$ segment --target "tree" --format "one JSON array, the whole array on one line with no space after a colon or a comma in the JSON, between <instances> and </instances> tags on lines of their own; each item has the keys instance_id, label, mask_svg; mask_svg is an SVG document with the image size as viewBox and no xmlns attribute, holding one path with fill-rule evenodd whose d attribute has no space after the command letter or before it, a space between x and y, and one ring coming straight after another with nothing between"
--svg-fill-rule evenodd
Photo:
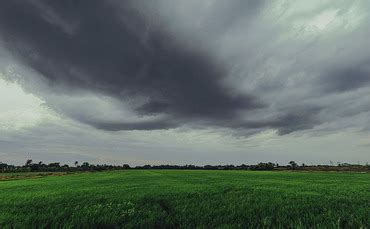
<instances>
[{"instance_id":1,"label":"tree","mask_svg":"<svg viewBox=\"0 0 370 229\"><path fill-rule=\"evenodd\" d=\"M298 164L294 161L290 161L289 164L290 166L293 170L297 168L298 166Z\"/></svg>"},{"instance_id":2,"label":"tree","mask_svg":"<svg viewBox=\"0 0 370 229\"><path fill-rule=\"evenodd\" d=\"M152 168L151 165L145 165L144 164L143 169L151 169Z\"/></svg>"},{"instance_id":3,"label":"tree","mask_svg":"<svg viewBox=\"0 0 370 229\"><path fill-rule=\"evenodd\" d=\"M8 167L9 166L5 163L0 162L0 170L5 171Z\"/></svg>"},{"instance_id":4,"label":"tree","mask_svg":"<svg viewBox=\"0 0 370 229\"><path fill-rule=\"evenodd\" d=\"M52 162L54 163L50 163L49 162L48 167L55 168L59 168L60 167L60 163L58 162Z\"/></svg>"},{"instance_id":5,"label":"tree","mask_svg":"<svg viewBox=\"0 0 370 229\"><path fill-rule=\"evenodd\" d=\"M78 161L75 161L74 163L75 167L78 167Z\"/></svg>"},{"instance_id":6,"label":"tree","mask_svg":"<svg viewBox=\"0 0 370 229\"><path fill-rule=\"evenodd\" d=\"M130 169L130 165L127 164L123 164L122 167L124 169Z\"/></svg>"},{"instance_id":7,"label":"tree","mask_svg":"<svg viewBox=\"0 0 370 229\"><path fill-rule=\"evenodd\" d=\"M266 163L260 162L259 164L251 166L251 169L254 170L273 170L275 168L275 164L271 162Z\"/></svg>"},{"instance_id":8,"label":"tree","mask_svg":"<svg viewBox=\"0 0 370 229\"><path fill-rule=\"evenodd\" d=\"M32 159L28 159L25 164L25 166L30 166L32 163L33 162Z\"/></svg>"},{"instance_id":9,"label":"tree","mask_svg":"<svg viewBox=\"0 0 370 229\"><path fill-rule=\"evenodd\" d=\"M29 167L31 171L39 171L41 166L39 164L33 163L35 164L30 164Z\"/></svg>"},{"instance_id":10,"label":"tree","mask_svg":"<svg viewBox=\"0 0 370 229\"><path fill-rule=\"evenodd\" d=\"M90 164L87 162L83 162L81 166L81 168L86 169L90 168Z\"/></svg>"}]
</instances>

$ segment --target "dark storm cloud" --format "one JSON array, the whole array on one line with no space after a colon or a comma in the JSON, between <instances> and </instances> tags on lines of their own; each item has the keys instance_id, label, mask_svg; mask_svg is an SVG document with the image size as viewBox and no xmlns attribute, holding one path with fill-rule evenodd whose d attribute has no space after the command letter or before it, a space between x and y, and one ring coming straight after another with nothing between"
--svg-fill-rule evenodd
<instances>
[{"instance_id":1,"label":"dark storm cloud","mask_svg":"<svg viewBox=\"0 0 370 229\"><path fill-rule=\"evenodd\" d=\"M162 120L160 121L145 121L132 123L112 122L100 122L102 121L96 122L89 122L87 123L91 125L98 129L101 129L109 131L130 130L151 130L164 129L168 129L176 127L179 124L172 123L169 121Z\"/></svg>"},{"instance_id":2,"label":"dark storm cloud","mask_svg":"<svg viewBox=\"0 0 370 229\"><path fill-rule=\"evenodd\" d=\"M177 2L185 5L179 6L171 1L162 0L157 2L137 1L84 1L74 0L58 1L36 0L24 1L16 0L0 2L0 35L9 50L23 62L41 74L47 81L50 88L55 88L54 93L68 94L72 91L88 91L98 97L103 94L122 102L101 109L93 115L94 110L86 107L95 105L81 102L68 107L55 99L45 99L50 107L80 122L108 131L131 130L152 130L173 128L184 125L195 127L224 127L244 132L255 131L270 128L278 130L278 134L287 134L301 130L310 129L326 121L319 118L320 112L328 105L313 106L312 101L307 103L303 101L317 95L326 96L332 93L345 92L370 85L369 69L366 64L349 63L340 67L335 64L318 68L317 73L320 77L302 80L302 84L291 80L294 74L306 69L306 63L310 65L305 56L300 57L297 65L293 65L275 77L271 77L272 71L267 73L261 78L261 74L268 70L265 65L269 57L277 63L283 58L276 58L276 47L261 49L267 44L273 44L273 38L279 30L260 23L258 19L267 5L265 1L234 1L230 3L215 1L211 4L192 2ZM127 100L135 118L129 119L123 111L122 119L113 114L112 107L124 104ZM255 85L249 89L236 91L225 84L232 72L234 79L232 84L235 88L244 87L249 81ZM224 51L232 50L230 58L218 58L213 49L221 44ZM286 86L292 82L296 82L299 87L308 91L306 95L298 97L293 94L306 91ZM232 42L222 42L233 35L242 37ZM194 9L194 4L203 9L193 14L189 10ZM259 59L254 56L260 52L265 53L266 58ZM236 68L230 69L238 63L241 67L239 73ZM196 33L194 40L187 34ZM209 49L202 47L205 43L210 44ZM291 45L285 45L288 53ZM72 98L64 103L75 102ZM127 105L117 109L126 110ZM254 95L247 93L252 90Z\"/></svg>"},{"instance_id":3,"label":"dark storm cloud","mask_svg":"<svg viewBox=\"0 0 370 229\"><path fill-rule=\"evenodd\" d=\"M316 125L321 123L317 116L322 109L319 107L313 107L307 106L305 107L295 107L291 110L286 111L274 117L271 117L266 120L250 121L246 121L242 123L233 124L232 127L236 129L240 128L253 129L269 128L276 129L280 135L283 135L291 133L295 131L301 130L312 129Z\"/></svg>"},{"instance_id":4,"label":"dark storm cloud","mask_svg":"<svg viewBox=\"0 0 370 229\"><path fill-rule=\"evenodd\" d=\"M183 24L191 24L198 21L197 26L195 26L187 29L194 29L194 27L199 31L206 33L207 38L212 34L218 35L225 34L243 19L243 26L248 26L249 22L253 21L254 17L256 17L266 5L266 0L233 0L232 2L228 1L201 1L187 1L190 6L187 10L181 7L182 12L178 12L180 7L176 4L173 4L173 0L157 0L153 6L159 5L166 9L166 12L160 12L167 15L171 18L176 17L176 14L182 13L185 18L181 18ZM204 6L205 12L201 13L193 13ZM185 20L192 16L196 20ZM194 9L194 4L198 5L198 9Z\"/></svg>"},{"instance_id":5,"label":"dark storm cloud","mask_svg":"<svg viewBox=\"0 0 370 229\"><path fill-rule=\"evenodd\" d=\"M295 131L302 130L311 129L315 126L321 123L318 119L317 116L320 109L318 108L314 108L312 109L305 109L301 111L295 111L286 114L281 117L279 117L276 121L272 122L270 126L278 130L279 134L283 135L291 133Z\"/></svg>"},{"instance_id":6,"label":"dark storm cloud","mask_svg":"<svg viewBox=\"0 0 370 229\"><path fill-rule=\"evenodd\" d=\"M370 70L364 68L360 66L354 66L347 69L338 68L331 71L326 75L320 78L318 84L324 91L329 92L344 92L364 87L370 85Z\"/></svg>"},{"instance_id":7,"label":"dark storm cloud","mask_svg":"<svg viewBox=\"0 0 370 229\"><path fill-rule=\"evenodd\" d=\"M94 90L108 94L122 100L132 97L144 98L146 103L135 108L139 115L167 114L175 121L204 120L211 120L215 121L236 118L238 111L258 108L260 105L253 96L236 94L224 87L221 82L228 72L223 67L204 52L180 44L173 35L167 32L159 24L154 25L143 13L138 11L132 1L128 1L118 7L107 1L16 1L1 1L0 6L0 33L9 48L27 64L50 80L51 85L66 85L70 87ZM94 123L85 119L85 122L102 129L112 130L129 129L150 129L167 128L174 123L140 123L126 124Z\"/></svg>"}]
</instances>

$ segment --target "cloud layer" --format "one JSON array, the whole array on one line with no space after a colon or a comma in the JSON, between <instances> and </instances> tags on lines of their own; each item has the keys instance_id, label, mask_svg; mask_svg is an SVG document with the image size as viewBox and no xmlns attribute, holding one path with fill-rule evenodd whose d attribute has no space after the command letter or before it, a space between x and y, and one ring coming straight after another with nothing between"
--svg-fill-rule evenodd
<instances>
[{"instance_id":1,"label":"cloud layer","mask_svg":"<svg viewBox=\"0 0 370 229\"><path fill-rule=\"evenodd\" d=\"M370 5L366 0L349 2L344 0L310 1L275 0L271 1L241 0L226 2L222 0L198 1L167 0L149 1L142 0L122 1L86 1L72 0L58 1L36 0L24 1L0 1L0 65L3 78L19 83L25 91L35 96L63 120L69 119L81 128L93 128L98 133L128 131L138 131L142 133L149 130L164 131L182 130L220 132L225 135L250 137L272 131L280 135L302 136L319 136L355 130L368 135L370 128L370 49L367 39L370 35L369 11Z\"/></svg>"},{"instance_id":2,"label":"cloud layer","mask_svg":"<svg viewBox=\"0 0 370 229\"><path fill-rule=\"evenodd\" d=\"M2 34L7 45L21 60L46 78L51 85L62 85L76 89L92 90L115 98L122 101L133 101L137 104L132 108L138 115L147 116L162 115L166 118L136 123L115 123L101 123L97 120L80 120L99 128L109 130L142 129L159 129L173 127L192 121L209 121L217 125L219 120L238 119L237 114L239 110L255 109L261 106L252 96L240 93L234 93L223 85L221 81L227 74L226 69L204 51L184 46L174 37L159 25L154 25L129 2L120 5L118 11L110 2L91 1L87 4L77 1L68 1L61 3L55 3L40 1L26 3L19 1L4 3L1 14Z\"/></svg>"}]
</instances>

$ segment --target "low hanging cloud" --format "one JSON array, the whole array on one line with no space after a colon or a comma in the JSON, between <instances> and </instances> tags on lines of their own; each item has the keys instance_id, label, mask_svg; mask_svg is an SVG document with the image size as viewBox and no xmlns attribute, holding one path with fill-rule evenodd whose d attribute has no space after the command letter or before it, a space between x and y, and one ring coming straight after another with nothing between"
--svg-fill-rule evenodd
<instances>
[{"instance_id":1,"label":"low hanging cloud","mask_svg":"<svg viewBox=\"0 0 370 229\"><path fill-rule=\"evenodd\" d=\"M211 120L217 125L218 120L237 118L238 111L260 108L261 104L253 96L239 93L235 94L221 83L226 74L226 69L205 52L184 46L174 37L159 25L152 25L150 21L135 8L133 2L128 1L117 10L112 2L92 1L87 2L79 1L52 2L48 1L12 1L1 3L1 34L7 45L21 60L49 80L50 85L64 85L72 88L96 91L123 100L133 98L141 101L139 105L133 108L139 116L165 114L167 118L158 122L124 123L101 123L91 120L81 120L98 128L109 130L146 129L156 129L174 127L193 120Z\"/></svg>"},{"instance_id":2,"label":"low hanging cloud","mask_svg":"<svg viewBox=\"0 0 370 229\"><path fill-rule=\"evenodd\" d=\"M329 92L344 92L359 89L364 87L368 87L370 84L370 68L369 70L370 59L365 66L353 66L352 68L346 69L339 68L333 70L326 75L322 78L320 78L318 83L322 85L322 90Z\"/></svg>"},{"instance_id":3,"label":"low hanging cloud","mask_svg":"<svg viewBox=\"0 0 370 229\"><path fill-rule=\"evenodd\" d=\"M185 125L196 128L211 127L227 128L243 133L274 129L282 135L298 131L312 129L320 125L342 119L345 112L338 110L332 106L350 98L340 95L346 93L361 93L369 96L370 79L368 65L369 55L363 36L370 35L370 26L362 23L367 17L360 9L367 9L366 1L359 1L354 4L333 2L331 6L313 3L307 6L289 1L239 1L225 2L220 0L208 1L174 1L162 0L154 2L142 1L54 1L38 0L26 1L14 0L0 2L0 36L5 46L19 61L42 77L46 90L42 91L37 85L29 91L40 95L50 107L75 120L102 130L114 131L125 130L147 130L170 129ZM355 108L360 113L369 112L369 102L362 98ZM76 99L85 96L91 99ZM353 45L354 40L360 45ZM358 9L358 14L352 15Z\"/></svg>"}]
</instances>

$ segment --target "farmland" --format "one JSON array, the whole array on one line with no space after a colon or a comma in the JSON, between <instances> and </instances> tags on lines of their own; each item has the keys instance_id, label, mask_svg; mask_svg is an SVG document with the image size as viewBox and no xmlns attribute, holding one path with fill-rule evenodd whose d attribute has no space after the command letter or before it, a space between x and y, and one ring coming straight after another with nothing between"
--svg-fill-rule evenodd
<instances>
[{"instance_id":1,"label":"farmland","mask_svg":"<svg viewBox=\"0 0 370 229\"><path fill-rule=\"evenodd\" d=\"M221 171L191 170L126 170L120 171L73 173L71 174L61 173L35 174L29 173L25 176L8 174L1 174L0 185L0 228L47 227L78 228L103 227L123 227L127 228L148 227L170 228L174 227L191 228L195 227L258 228L278 227L303 228L321 227L334 228L370 228L370 173L364 173L261 171Z\"/></svg>"}]
</instances>

